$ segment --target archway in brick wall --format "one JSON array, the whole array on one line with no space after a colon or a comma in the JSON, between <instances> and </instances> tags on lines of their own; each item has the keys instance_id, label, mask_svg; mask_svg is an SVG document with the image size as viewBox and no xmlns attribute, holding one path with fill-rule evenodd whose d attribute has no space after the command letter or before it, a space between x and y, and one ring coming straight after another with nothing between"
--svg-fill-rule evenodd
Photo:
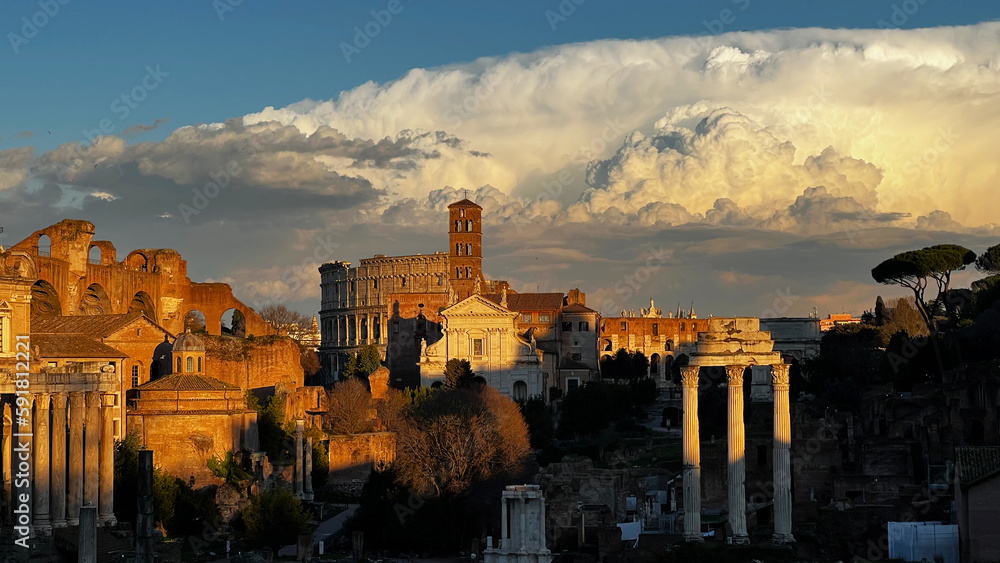
<instances>
[{"instance_id":1,"label":"archway in brick wall","mask_svg":"<svg viewBox=\"0 0 1000 563\"><path fill-rule=\"evenodd\" d=\"M137 311L141 312L149 319L153 322L157 322L156 318L155 307L152 298L144 291L138 291L133 297L129 307L129 312Z\"/></svg>"},{"instance_id":2,"label":"archway in brick wall","mask_svg":"<svg viewBox=\"0 0 1000 563\"><path fill-rule=\"evenodd\" d=\"M207 332L206 315L199 310L194 309L187 312L184 317L184 330L194 333L197 332Z\"/></svg>"},{"instance_id":3,"label":"archway in brick wall","mask_svg":"<svg viewBox=\"0 0 1000 563\"><path fill-rule=\"evenodd\" d=\"M30 312L31 316L62 315L62 308L58 293L54 287L48 282L44 280L39 280L33 284L31 291L32 301L31 299Z\"/></svg>"},{"instance_id":4,"label":"archway in brick wall","mask_svg":"<svg viewBox=\"0 0 1000 563\"><path fill-rule=\"evenodd\" d=\"M97 283L93 283L86 288L77 311L83 315L92 315L113 314L111 302L103 286Z\"/></svg>"},{"instance_id":5,"label":"archway in brick wall","mask_svg":"<svg viewBox=\"0 0 1000 563\"><path fill-rule=\"evenodd\" d=\"M220 334L233 337L246 338L246 319L245 315L240 309L234 308L230 308L223 313L220 320Z\"/></svg>"}]
</instances>

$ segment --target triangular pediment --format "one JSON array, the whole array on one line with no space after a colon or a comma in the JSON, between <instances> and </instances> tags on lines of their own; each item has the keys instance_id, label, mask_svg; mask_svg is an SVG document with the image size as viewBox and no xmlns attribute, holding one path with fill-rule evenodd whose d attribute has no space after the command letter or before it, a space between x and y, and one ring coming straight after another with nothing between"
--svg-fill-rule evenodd
<instances>
[{"instance_id":1,"label":"triangular pediment","mask_svg":"<svg viewBox=\"0 0 1000 563\"><path fill-rule=\"evenodd\" d=\"M114 339L115 337L128 330L133 330L137 328L150 328L162 335L174 336L161 326L154 322L144 315L139 314L133 319L119 327L107 336L106 338Z\"/></svg>"},{"instance_id":2,"label":"triangular pediment","mask_svg":"<svg viewBox=\"0 0 1000 563\"><path fill-rule=\"evenodd\" d=\"M445 309L440 313L442 317L457 316L482 316L511 317L516 316L517 313L501 306L498 304L477 294L475 294Z\"/></svg>"},{"instance_id":3,"label":"triangular pediment","mask_svg":"<svg viewBox=\"0 0 1000 563\"><path fill-rule=\"evenodd\" d=\"M13 308L8 304L6 300L0 300L0 310L9 310Z\"/></svg>"}]
</instances>

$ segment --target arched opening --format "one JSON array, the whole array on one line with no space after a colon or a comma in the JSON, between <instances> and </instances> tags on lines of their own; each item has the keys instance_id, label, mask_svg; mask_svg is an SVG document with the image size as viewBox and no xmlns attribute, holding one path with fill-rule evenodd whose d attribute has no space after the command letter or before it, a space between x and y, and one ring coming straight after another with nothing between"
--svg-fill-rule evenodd
<instances>
[{"instance_id":1,"label":"arched opening","mask_svg":"<svg viewBox=\"0 0 1000 563\"><path fill-rule=\"evenodd\" d=\"M101 248L95 245L92 245L89 250L88 256L88 260L90 264L97 265L102 265L102 253Z\"/></svg>"},{"instance_id":2,"label":"arched opening","mask_svg":"<svg viewBox=\"0 0 1000 563\"><path fill-rule=\"evenodd\" d=\"M513 383L513 399L519 402L523 402L527 400L527 386L525 382L520 380Z\"/></svg>"},{"instance_id":3,"label":"arched opening","mask_svg":"<svg viewBox=\"0 0 1000 563\"><path fill-rule=\"evenodd\" d=\"M145 272L148 271L148 259L142 252L134 252L126 257L125 264L129 269L141 271Z\"/></svg>"},{"instance_id":4,"label":"arched opening","mask_svg":"<svg viewBox=\"0 0 1000 563\"><path fill-rule=\"evenodd\" d=\"M207 328L205 315L200 310L190 310L184 317L184 330L193 333L198 332L205 333Z\"/></svg>"},{"instance_id":5,"label":"arched opening","mask_svg":"<svg viewBox=\"0 0 1000 563\"><path fill-rule=\"evenodd\" d=\"M440 381L435 381L431 386L432 389L438 389L442 387L443 387L443 383Z\"/></svg>"},{"instance_id":6,"label":"arched opening","mask_svg":"<svg viewBox=\"0 0 1000 563\"><path fill-rule=\"evenodd\" d=\"M128 308L129 312L138 311L143 313L150 321L156 322L156 316L152 298L144 291L138 291L133 297Z\"/></svg>"},{"instance_id":7,"label":"arched opening","mask_svg":"<svg viewBox=\"0 0 1000 563\"><path fill-rule=\"evenodd\" d=\"M100 284L94 283L86 289L82 298L78 309L80 314L87 315L93 315L112 314L111 302L105 290Z\"/></svg>"},{"instance_id":8,"label":"arched opening","mask_svg":"<svg viewBox=\"0 0 1000 563\"><path fill-rule=\"evenodd\" d=\"M220 323L221 334L241 338L246 338L246 322L244 313L237 308L232 308L225 311L222 316Z\"/></svg>"},{"instance_id":9,"label":"arched opening","mask_svg":"<svg viewBox=\"0 0 1000 563\"><path fill-rule=\"evenodd\" d=\"M649 375L653 377L658 377L660 374L660 369L661 359L659 354L655 353L650 357Z\"/></svg>"},{"instance_id":10,"label":"arched opening","mask_svg":"<svg viewBox=\"0 0 1000 563\"><path fill-rule=\"evenodd\" d=\"M187 356L186 358L185 367L185 371L190 373L194 371L194 357L192 356Z\"/></svg>"},{"instance_id":11,"label":"arched opening","mask_svg":"<svg viewBox=\"0 0 1000 563\"><path fill-rule=\"evenodd\" d=\"M203 358L198 356L197 361L197 370L199 373L204 371L203 368Z\"/></svg>"},{"instance_id":12,"label":"arched opening","mask_svg":"<svg viewBox=\"0 0 1000 563\"><path fill-rule=\"evenodd\" d=\"M48 282L44 280L39 280L33 284L31 292L32 297L30 307L30 312L31 316L62 315L61 303L55 288Z\"/></svg>"},{"instance_id":13,"label":"arched opening","mask_svg":"<svg viewBox=\"0 0 1000 563\"><path fill-rule=\"evenodd\" d=\"M665 344L665 351L673 351L673 341L671 340L667 340Z\"/></svg>"},{"instance_id":14,"label":"arched opening","mask_svg":"<svg viewBox=\"0 0 1000 563\"><path fill-rule=\"evenodd\" d=\"M37 243L37 252L38 256L47 257L51 257L51 238L47 235L43 234L39 236Z\"/></svg>"},{"instance_id":15,"label":"arched opening","mask_svg":"<svg viewBox=\"0 0 1000 563\"><path fill-rule=\"evenodd\" d=\"M176 366L175 373L181 373L182 371L182 360L180 356L179 355L176 359Z\"/></svg>"},{"instance_id":16,"label":"arched opening","mask_svg":"<svg viewBox=\"0 0 1000 563\"><path fill-rule=\"evenodd\" d=\"M611 339L604 339L603 341L603 345L602 350L604 351L611 352L613 351Z\"/></svg>"}]
</instances>

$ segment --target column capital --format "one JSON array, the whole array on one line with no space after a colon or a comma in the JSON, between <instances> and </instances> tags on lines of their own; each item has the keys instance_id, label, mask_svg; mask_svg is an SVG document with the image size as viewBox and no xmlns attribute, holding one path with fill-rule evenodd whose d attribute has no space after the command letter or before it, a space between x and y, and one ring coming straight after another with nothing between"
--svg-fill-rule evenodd
<instances>
[{"instance_id":1,"label":"column capital","mask_svg":"<svg viewBox=\"0 0 1000 563\"><path fill-rule=\"evenodd\" d=\"M83 408L85 405L85 401L86 393L81 391L69 392L69 400L71 408Z\"/></svg>"},{"instance_id":2,"label":"column capital","mask_svg":"<svg viewBox=\"0 0 1000 563\"><path fill-rule=\"evenodd\" d=\"M700 367L696 365L684 366L680 368L682 384L683 387L694 388L698 387Z\"/></svg>"},{"instance_id":3,"label":"column capital","mask_svg":"<svg viewBox=\"0 0 1000 563\"><path fill-rule=\"evenodd\" d=\"M86 399L86 406L89 408L96 408L100 406L101 402L101 393L98 391L89 391L85 393Z\"/></svg>"},{"instance_id":4,"label":"column capital","mask_svg":"<svg viewBox=\"0 0 1000 563\"><path fill-rule=\"evenodd\" d=\"M39 393L33 393L32 396L35 402L36 407L42 409L49 409L49 400L52 394L45 392Z\"/></svg>"},{"instance_id":5,"label":"column capital","mask_svg":"<svg viewBox=\"0 0 1000 563\"><path fill-rule=\"evenodd\" d=\"M743 376L745 371L748 366L742 364L726 365L725 367L727 378L727 384L732 387L741 387L743 384Z\"/></svg>"},{"instance_id":6,"label":"column capital","mask_svg":"<svg viewBox=\"0 0 1000 563\"><path fill-rule=\"evenodd\" d=\"M772 372L772 378L774 386L789 386L789 374L790 366L787 364L771 364Z\"/></svg>"},{"instance_id":7,"label":"column capital","mask_svg":"<svg viewBox=\"0 0 1000 563\"><path fill-rule=\"evenodd\" d=\"M53 393L52 396L53 409L65 409L67 404L68 399L68 395L65 393Z\"/></svg>"},{"instance_id":8,"label":"column capital","mask_svg":"<svg viewBox=\"0 0 1000 563\"><path fill-rule=\"evenodd\" d=\"M110 393L106 393L101 395L101 406L105 409L109 409L115 406L116 400L116 396Z\"/></svg>"}]
</instances>

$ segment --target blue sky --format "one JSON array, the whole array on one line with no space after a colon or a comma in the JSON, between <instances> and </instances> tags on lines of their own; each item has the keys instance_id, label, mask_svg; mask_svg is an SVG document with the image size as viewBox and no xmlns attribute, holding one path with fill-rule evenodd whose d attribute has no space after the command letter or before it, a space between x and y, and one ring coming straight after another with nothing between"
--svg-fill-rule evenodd
<instances>
[{"instance_id":1,"label":"blue sky","mask_svg":"<svg viewBox=\"0 0 1000 563\"><path fill-rule=\"evenodd\" d=\"M319 309L318 266L322 261L445 250L444 207L467 192L487 210L484 271L522 291L563 291L578 286L605 315L657 303L695 303L699 311L719 315L799 315L870 309L876 294L899 295L874 283L869 270L884 258L913 247L950 242L980 251L1000 241L1000 170L995 157L1000 121L1000 10L996 2L740 0L681 1L517 0L502 2L397 0L347 1L179 0L159 3L68 0L8 0L0 3L0 221L3 246L68 217L95 222L98 239L111 240L122 257L133 248L173 247L185 257L192 281L225 281L251 306L281 301L309 314ZM235 163L240 170L210 202L197 195ZM657 274L636 288L633 280L652 260ZM396 9L383 27L371 13ZM105 137L89 146L89 134L104 126Z\"/></svg>"},{"instance_id":2,"label":"blue sky","mask_svg":"<svg viewBox=\"0 0 1000 563\"><path fill-rule=\"evenodd\" d=\"M30 145L43 152L59 143L82 139L84 129L95 129L102 118L114 118L117 133L128 126L168 117L169 125L140 138L157 141L178 125L221 121L272 106L279 107L307 98L327 99L367 81L387 82L416 67L432 67L560 44L608 38L646 38L727 31L797 27L858 28L877 27L880 19L890 23L894 10L919 6L899 27L905 28L968 24L996 18L1000 12L995 2L891 1L858 0L818 2L791 0L619 1L586 0L578 5L566 0L562 12L574 11L553 28L545 12L560 13L559 0L486 2L401 0L402 11L348 64L339 44L353 41L356 27L372 21L371 10L385 10L388 1L313 1L273 2L246 0L217 16L218 5L228 6L228 0L180 0L169 2L120 2L71 0L14 54L9 33L22 34L22 17L32 18L40 9L38 0L7 0L0 5L0 30L7 37L0 49L0 99L5 111L0 126L0 148ZM170 76L123 121L110 110L111 102L142 80L147 65L157 65ZM732 10L734 21L722 24L723 10ZM37 134L29 139L11 137L22 130Z\"/></svg>"}]
</instances>

